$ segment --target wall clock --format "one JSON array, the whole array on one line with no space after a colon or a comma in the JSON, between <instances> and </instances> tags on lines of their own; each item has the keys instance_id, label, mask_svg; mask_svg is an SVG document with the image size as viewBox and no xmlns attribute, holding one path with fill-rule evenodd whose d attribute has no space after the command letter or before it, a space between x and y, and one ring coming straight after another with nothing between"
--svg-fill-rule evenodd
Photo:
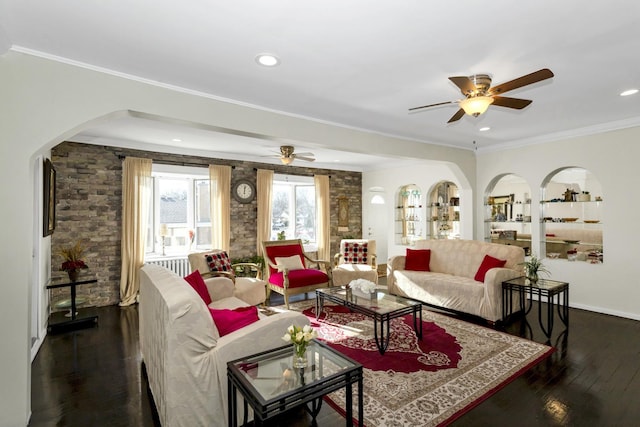
<instances>
[{"instance_id":1,"label":"wall clock","mask_svg":"<svg viewBox=\"0 0 640 427\"><path fill-rule=\"evenodd\" d=\"M255 198L256 194L256 190L254 185L250 180L242 179L235 182L232 189L232 195L238 202L243 203L248 203L252 202Z\"/></svg>"}]
</instances>

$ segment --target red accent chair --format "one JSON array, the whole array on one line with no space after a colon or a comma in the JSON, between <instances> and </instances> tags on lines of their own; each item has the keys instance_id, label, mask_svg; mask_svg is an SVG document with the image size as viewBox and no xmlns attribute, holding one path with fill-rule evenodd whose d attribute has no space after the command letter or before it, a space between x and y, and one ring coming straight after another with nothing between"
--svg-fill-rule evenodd
<instances>
[{"instance_id":1,"label":"red accent chair","mask_svg":"<svg viewBox=\"0 0 640 427\"><path fill-rule=\"evenodd\" d=\"M268 269L267 293L266 298L268 303L271 290L283 295L286 307L289 308L289 295L305 294L319 288L332 287L332 273L330 261L312 259L305 254L301 239L292 240L270 241L263 242L263 253ZM298 255L299 259L293 258L293 265L286 260ZM309 268L307 263L316 264L316 268Z\"/></svg>"}]
</instances>

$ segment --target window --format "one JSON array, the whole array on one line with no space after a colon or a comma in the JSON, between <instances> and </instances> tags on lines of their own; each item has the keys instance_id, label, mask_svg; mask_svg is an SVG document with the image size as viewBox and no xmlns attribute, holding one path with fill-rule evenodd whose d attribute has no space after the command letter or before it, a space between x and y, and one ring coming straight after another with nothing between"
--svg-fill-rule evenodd
<instances>
[{"instance_id":1,"label":"window","mask_svg":"<svg viewBox=\"0 0 640 427\"><path fill-rule=\"evenodd\" d=\"M305 245L316 245L316 214L315 187L313 178L287 175L275 175L273 183L272 217L271 240L300 238Z\"/></svg>"},{"instance_id":2,"label":"window","mask_svg":"<svg viewBox=\"0 0 640 427\"><path fill-rule=\"evenodd\" d=\"M208 170L204 168L193 168L162 165L154 165L152 174L154 182L147 237L146 253L163 254L169 256L184 255L192 250L209 248L211 244L210 198Z\"/></svg>"}]
</instances>

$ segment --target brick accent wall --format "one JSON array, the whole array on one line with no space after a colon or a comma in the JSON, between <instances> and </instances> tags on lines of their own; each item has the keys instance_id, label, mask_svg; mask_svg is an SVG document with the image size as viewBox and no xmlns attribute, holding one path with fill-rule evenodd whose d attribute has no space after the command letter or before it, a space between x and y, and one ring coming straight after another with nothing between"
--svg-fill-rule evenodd
<instances>
[{"instance_id":1,"label":"brick accent wall","mask_svg":"<svg viewBox=\"0 0 640 427\"><path fill-rule=\"evenodd\" d=\"M340 239L346 236L362 237L362 173L325 169L315 169L295 165L289 166L170 154L68 142L63 142L52 149L51 160L57 172L56 190L57 194L57 216L56 229L52 236L52 268L58 268L63 260L56 254L60 248L74 244L78 239L82 239L88 247L85 259L91 270L98 280L98 285L78 286L78 296L86 298L89 306L113 305L119 303L119 291L121 260L120 249L122 198L122 156L149 158L157 162L184 163L190 165L222 164L232 166L232 184L239 179L248 179L256 183L256 169L272 169L276 173L309 176L316 174L330 175L331 203L331 254L338 252ZM257 202L242 204L231 198L231 257L236 258L255 255ZM341 195L349 198L349 231L338 232L338 199ZM68 289L52 290L52 303L68 296Z\"/></svg>"}]
</instances>

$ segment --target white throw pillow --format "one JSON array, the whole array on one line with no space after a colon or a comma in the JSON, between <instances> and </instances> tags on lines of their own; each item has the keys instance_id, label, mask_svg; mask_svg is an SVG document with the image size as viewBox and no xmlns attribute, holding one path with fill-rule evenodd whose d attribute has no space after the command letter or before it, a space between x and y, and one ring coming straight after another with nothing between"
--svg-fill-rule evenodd
<instances>
[{"instance_id":1,"label":"white throw pillow","mask_svg":"<svg viewBox=\"0 0 640 427\"><path fill-rule=\"evenodd\" d=\"M284 269L293 270L297 270L304 269L301 259L299 255L295 255L288 257L275 257L276 264L278 271L284 271Z\"/></svg>"}]
</instances>

